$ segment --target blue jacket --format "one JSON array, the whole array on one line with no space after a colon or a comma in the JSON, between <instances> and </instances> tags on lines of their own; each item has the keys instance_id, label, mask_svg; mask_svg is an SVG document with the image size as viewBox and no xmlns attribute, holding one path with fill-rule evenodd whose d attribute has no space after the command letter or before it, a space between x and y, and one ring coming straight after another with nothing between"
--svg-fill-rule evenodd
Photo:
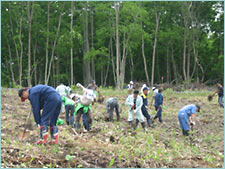
<instances>
[{"instance_id":1,"label":"blue jacket","mask_svg":"<svg viewBox=\"0 0 225 169\"><path fill-rule=\"evenodd\" d=\"M29 95L28 99L29 99L33 109L34 118L36 123L39 124L40 124L41 119L40 110L44 108L43 107L45 103L50 95L59 95L54 88L51 87L46 85L37 85L29 89ZM53 105L54 107L54 102Z\"/></svg>"},{"instance_id":2,"label":"blue jacket","mask_svg":"<svg viewBox=\"0 0 225 169\"><path fill-rule=\"evenodd\" d=\"M183 108L179 110L178 115L179 117L179 115L183 115L187 117L191 116L192 114L196 114L196 106L193 104L189 105L187 105L183 107Z\"/></svg>"},{"instance_id":3,"label":"blue jacket","mask_svg":"<svg viewBox=\"0 0 225 169\"><path fill-rule=\"evenodd\" d=\"M161 93L157 93L155 97L154 96L155 100L155 106L158 107L163 104L163 97Z\"/></svg>"}]
</instances>

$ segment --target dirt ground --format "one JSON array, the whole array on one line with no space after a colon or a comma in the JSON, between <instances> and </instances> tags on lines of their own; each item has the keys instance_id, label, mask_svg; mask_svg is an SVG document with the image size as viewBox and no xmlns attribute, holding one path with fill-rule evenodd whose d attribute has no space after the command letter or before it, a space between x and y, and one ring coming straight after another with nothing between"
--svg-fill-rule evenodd
<instances>
[{"instance_id":1,"label":"dirt ground","mask_svg":"<svg viewBox=\"0 0 225 169\"><path fill-rule=\"evenodd\" d=\"M97 103L93 107L92 113L93 123L91 131L88 133L83 130L78 132L66 125L59 126L59 145L35 145L34 142L39 139L39 131L35 124L32 114L28 129L30 135L26 141L17 140L19 131L24 129L24 125L29 111L31 111L31 107L29 101L21 103L17 93L17 89L9 89L3 88L1 94L2 94L1 103L1 168L14 167L30 167L40 168L45 167L52 168L54 167L67 168L71 167L76 168L94 168L98 167L105 168L124 168L129 167L136 168L153 168L157 167L176 168L224 168L224 110L218 106L216 95L210 103L206 97L213 92L207 90L197 91L175 92L171 89L167 89L164 93L164 104L166 108L163 111L163 124L159 123L157 119L154 123L155 128L149 128L145 133L139 124L136 132L129 128L127 123L128 109L125 104L125 100L127 96L127 90L118 91L111 89L100 89L105 99L116 96L119 100L120 106L122 110L120 122L116 122L116 118L114 113L114 122L105 122L106 113L104 104ZM193 103L197 103L201 105L201 112L197 114L197 122L189 137L183 137L178 122L177 113L181 107ZM153 118L155 112L152 106L149 112ZM150 93L148 102L151 103L151 99L152 93ZM64 120L64 113L59 116Z\"/></svg>"}]
</instances>

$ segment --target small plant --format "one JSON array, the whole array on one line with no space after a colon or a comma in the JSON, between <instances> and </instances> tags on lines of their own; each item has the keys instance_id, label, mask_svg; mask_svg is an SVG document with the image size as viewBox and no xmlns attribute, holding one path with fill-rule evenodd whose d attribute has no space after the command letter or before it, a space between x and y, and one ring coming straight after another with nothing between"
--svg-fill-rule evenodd
<instances>
[{"instance_id":1,"label":"small plant","mask_svg":"<svg viewBox=\"0 0 225 169\"><path fill-rule=\"evenodd\" d=\"M115 159L114 161L114 157L110 162L109 164L109 168L111 168L113 166Z\"/></svg>"}]
</instances>

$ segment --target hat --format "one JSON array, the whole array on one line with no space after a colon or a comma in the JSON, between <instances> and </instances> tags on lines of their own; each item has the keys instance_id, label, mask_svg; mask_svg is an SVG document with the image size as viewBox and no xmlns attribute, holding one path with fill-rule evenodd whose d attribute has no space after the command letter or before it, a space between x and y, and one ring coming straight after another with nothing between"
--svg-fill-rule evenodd
<instances>
[{"instance_id":1,"label":"hat","mask_svg":"<svg viewBox=\"0 0 225 169\"><path fill-rule=\"evenodd\" d=\"M21 97L21 102L24 102L25 100L26 99L22 98L23 92L28 90L25 88L21 88L18 92L19 97Z\"/></svg>"},{"instance_id":2,"label":"hat","mask_svg":"<svg viewBox=\"0 0 225 169\"><path fill-rule=\"evenodd\" d=\"M197 109L198 107L198 112L200 112L200 105L196 105Z\"/></svg>"},{"instance_id":3,"label":"hat","mask_svg":"<svg viewBox=\"0 0 225 169\"><path fill-rule=\"evenodd\" d=\"M92 80L92 83L96 83L95 80Z\"/></svg>"},{"instance_id":4,"label":"hat","mask_svg":"<svg viewBox=\"0 0 225 169\"><path fill-rule=\"evenodd\" d=\"M153 92L156 88L157 87L152 87Z\"/></svg>"},{"instance_id":5,"label":"hat","mask_svg":"<svg viewBox=\"0 0 225 169\"><path fill-rule=\"evenodd\" d=\"M145 90L149 90L146 86L145 88L144 86L143 91Z\"/></svg>"},{"instance_id":6,"label":"hat","mask_svg":"<svg viewBox=\"0 0 225 169\"><path fill-rule=\"evenodd\" d=\"M138 90L134 90L133 94L134 93L135 94L139 94L139 91Z\"/></svg>"},{"instance_id":7,"label":"hat","mask_svg":"<svg viewBox=\"0 0 225 169\"><path fill-rule=\"evenodd\" d=\"M133 81L130 81L130 84L133 84Z\"/></svg>"}]
</instances>

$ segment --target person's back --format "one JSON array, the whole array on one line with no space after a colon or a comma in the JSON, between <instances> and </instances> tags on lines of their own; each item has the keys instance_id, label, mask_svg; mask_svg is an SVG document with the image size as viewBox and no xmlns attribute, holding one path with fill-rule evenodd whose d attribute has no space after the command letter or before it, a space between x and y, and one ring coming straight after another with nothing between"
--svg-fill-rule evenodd
<instances>
[{"instance_id":1,"label":"person's back","mask_svg":"<svg viewBox=\"0 0 225 169\"><path fill-rule=\"evenodd\" d=\"M190 116L194 113L196 112L196 106L193 104L189 104L191 105L187 105L180 109L180 110L178 114L183 113L188 116Z\"/></svg>"},{"instance_id":2,"label":"person's back","mask_svg":"<svg viewBox=\"0 0 225 169\"><path fill-rule=\"evenodd\" d=\"M162 105L163 97L161 93L159 91L155 96L155 106L157 106Z\"/></svg>"},{"instance_id":3,"label":"person's back","mask_svg":"<svg viewBox=\"0 0 225 169\"><path fill-rule=\"evenodd\" d=\"M218 88L218 95L219 97L223 97L224 95L224 90L222 85L221 84Z\"/></svg>"},{"instance_id":4,"label":"person's back","mask_svg":"<svg viewBox=\"0 0 225 169\"><path fill-rule=\"evenodd\" d=\"M29 99L31 102L31 104L37 104L38 101L41 109L42 107L43 109L44 101L51 95L58 94L54 88L50 86L44 85L37 85L29 89Z\"/></svg>"}]
</instances>

